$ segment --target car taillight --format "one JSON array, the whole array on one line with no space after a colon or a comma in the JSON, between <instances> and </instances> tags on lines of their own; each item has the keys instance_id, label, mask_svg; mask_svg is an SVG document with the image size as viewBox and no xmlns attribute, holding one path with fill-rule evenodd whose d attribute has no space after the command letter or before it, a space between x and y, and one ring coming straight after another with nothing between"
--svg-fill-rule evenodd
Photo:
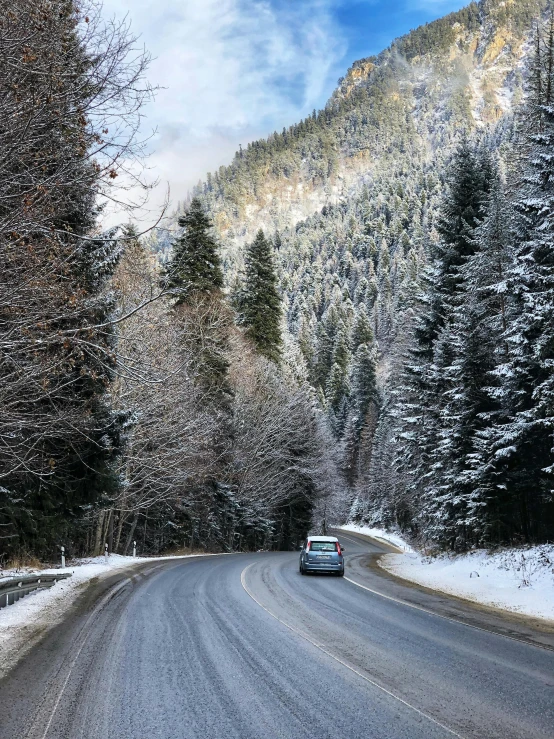
<instances>
[{"instance_id":1,"label":"car taillight","mask_svg":"<svg viewBox=\"0 0 554 739\"><path fill-rule=\"evenodd\" d=\"M309 551L310 550L311 542L308 542L306 547L306 551Z\"/></svg>"},{"instance_id":2,"label":"car taillight","mask_svg":"<svg viewBox=\"0 0 554 739\"><path fill-rule=\"evenodd\" d=\"M338 554L340 555L342 554L340 545L337 541L336 545Z\"/></svg>"}]
</instances>

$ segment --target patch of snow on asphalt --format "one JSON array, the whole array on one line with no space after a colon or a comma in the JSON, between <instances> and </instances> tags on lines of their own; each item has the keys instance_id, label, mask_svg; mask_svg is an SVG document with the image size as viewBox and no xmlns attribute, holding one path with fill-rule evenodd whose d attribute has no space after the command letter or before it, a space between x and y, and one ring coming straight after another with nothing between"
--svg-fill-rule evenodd
<instances>
[{"instance_id":1,"label":"patch of snow on asphalt","mask_svg":"<svg viewBox=\"0 0 554 739\"><path fill-rule=\"evenodd\" d=\"M62 620L67 610L86 585L94 578L106 576L135 564L181 558L177 557L132 557L111 554L106 561L104 556L78 561L74 564L68 564L64 571L59 568L40 570L40 574L55 574L71 572L73 576L58 582L50 588L35 591L21 599L14 604L0 609L0 677L8 671L28 650L45 630ZM35 570L1 570L0 583L8 578L39 573ZM183 555L183 558L207 555Z\"/></svg>"},{"instance_id":2,"label":"patch of snow on asphalt","mask_svg":"<svg viewBox=\"0 0 554 739\"><path fill-rule=\"evenodd\" d=\"M461 555L444 555L436 557L426 557L415 552L403 554L386 554L380 560L381 566L392 574L424 586L486 605L529 616L554 620L554 544L533 547L507 549L492 553L481 549Z\"/></svg>"}]
</instances>

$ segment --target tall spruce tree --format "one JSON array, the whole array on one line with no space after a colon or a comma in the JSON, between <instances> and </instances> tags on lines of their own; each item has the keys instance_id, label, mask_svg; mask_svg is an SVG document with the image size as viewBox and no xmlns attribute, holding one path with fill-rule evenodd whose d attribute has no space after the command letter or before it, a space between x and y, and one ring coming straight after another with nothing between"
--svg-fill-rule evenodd
<instances>
[{"instance_id":1,"label":"tall spruce tree","mask_svg":"<svg viewBox=\"0 0 554 739\"><path fill-rule=\"evenodd\" d=\"M407 444L403 462L412 480L413 494L419 501L420 525L431 539L451 547L459 546L455 525L460 516L458 493L451 484L455 474L454 429L457 417L444 411L450 407L460 368L457 363L462 349L455 329L457 312L463 306L465 286L464 266L477 249L475 231L484 215L493 172L489 156L478 151L464 138L451 163L448 191L444 198L439 223L440 240L434 251L434 259L425 278L429 288L415 331L415 343L403 385L399 413L403 418L401 434Z\"/></svg>"},{"instance_id":2,"label":"tall spruce tree","mask_svg":"<svg viewBox=\"0 0 554 739\"><path fill-rule=\"evenodd\" d=\"M375 357L371 347L364 343L359 345L355 354L352 365L350 384L352 397L352 401L356 414L356 426L359 435L365 423L366 416L371 404L377 402L377 388L375 364Z\"/></svg>"},{"instance_id":3,"label":"tall spruce tree","mask_svg":"<svg viewBox=\"0 0 554 739\"><path fill-rule=\"evenodd\" d=\"M174 289L178 304L186 301L188 296L196 292L209 292L219 289L223 286L223 277L217 243L211 232L212 228L212 222L206 214L199 199L194 197L187 212L179 218L178 224L185 232L174 242L172 255L166 270L166 277L168 286Z\"/></svg>"},{"instance_id":4,"label":"tall spruce tree","mask_svg":"<svg viewBox=\"0 0 554 739\"><path fill-rule=\"evenodd\" d=\"M260 228L254 241L247 248L245 258L245 277L239 305L240 309L239 321L246 329L246 334L260 354L275 362L280 361L282 341L280 325L282 313L281 300L278 290L278 281L274 264L271 245Z\"/></svg>"},{"instance_id":5,"label":"tall spruce tree","mask_svg":"<svg viewBox=\"0 0 554 739\"><path fill-rule=\"evenodd\" d=\"M428 315L416 332L421 347L427 349L427 357L431 359L433 345L447 320L447 316L463 279L459 270L465 262L476 250L474 231L483 216L483 210L490 187L493 174L490 158L486 152L478 152L465 136L453 157L449 170L447 191L443 199L437 229L441 238L431 254L434 265Z\"/></svg>"},{"instance_id":6,"label":"tall spruce tree","mask_svg":"<svg viewBox=\"0 0 554 739\"><path fill-rule=\"evenodd\" d=\"M231 393L228 377L229 363L227 359L229 331L229 310L224 301L222 292L223 280L218 244L212 233L212 224L199 199L194 197L188 210L179 220L179 224L185 231L175 241L171 258L165 272L166 284L174 290L176 315L190 326L186 342L194 344L195 368L203 391L208 393L214 405L229 413Z\"/></svg>"},{"instance_id":7,"label":"tall spruce tree","mask_svg":"<svg viewBox=\"0 0 554 739\"><path fill-rule=\"evenodd\" d=\"M496 426L492 450L496 460L500 460L498 484L505 486L513 506L513 517L505 535L528 540L544 540L554 535L554 443L554 228L554 59L554 24L551 23L545 44L537 43L534 68L542 70L542 83L531 90L526 110L533 123L527 134L528 163L515 207L518 214L517 242L509 282L514 302L513 318L506 334L509 357L505 365L499 368L499 374L505 379L503 399L512 414L509 420Z\"/></svg>"},{"instance_id":8,"label":"tall spruce tree","mask_svg":"<svg viewBox=\"0 0 554 739\"><path fill-rule=\"evenodd\" d=\"M499 478L498 462L492 449L495 429L509 418L509 410L503 390L505 382L502 369L508 358L506 334L512 315L509 280L513 257L513 207L506 197L505 184L498 175L491 191L486 218L476 231L478 249L465 265L466 297L464 306L458 311L457 320L461 342L458 363L461 371L452 395L459 410L458 426L472 443L466 450L460 480L466 505L465 522L470 539L477 544L503 543L509 540L510 521L514 520L515 507L513 497Z\"/></svg>"},{"instance_id":9,"label":"tall spruce tree","mask_svg":"<svg viewBox=\"0 0 554 739\"><path fill-rule=\"evenodd\" d=\"M450 322L438 338L453 356L450 364L442 366L445 386L440 409L440 426L437 445L432 456L435 467L435 477L428 489L429 504L426 510L426 528L434 538L454 548L465 549L468 545L492 543L497 532L492 520L498 509L498 498L504 499L504 495L491 483L490 470L477 461L482 439L492 419L497 417L501 410L497 399L493 373L501 356L506 325L506 277L510 265L511 211L503 191L503 184L498 174L485 204L486 218L474 231L475 251L460 268L460 291Z\"/></svg>"}]
</instances>

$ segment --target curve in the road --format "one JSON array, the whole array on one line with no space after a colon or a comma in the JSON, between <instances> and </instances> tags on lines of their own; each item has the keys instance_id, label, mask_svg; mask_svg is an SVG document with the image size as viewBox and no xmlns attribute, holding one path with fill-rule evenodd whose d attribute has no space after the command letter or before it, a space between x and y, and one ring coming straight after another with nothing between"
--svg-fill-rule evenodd
<instances>
[{"instance_id":1,"label":"curve in the road","mask_svg":"<svg viewBox=\"0 0 554 739\"><path fill-rule=\"evenodd\" d=\"M554 622L504 611L438 591L434 591L398 577L381 568L377 562L382 554L400 551L384 542L380 542L365 536L354 534L348 537L338 530L333 533L355 545L355 556L350 558L349 565L350 577L344 577L351 583L375 595L427 613L483 631L498 634L510 639L530 644L554 651ZM367 550L369 544L373 550L369 556Z\"/></svg>"},{"instance_id":2,"label":"curve in the road","mask_svg":"<svg viewBox=\"0 0 554 739\"><path fill-rule=\"evenodd\" d=\"M56 628L0 683L0 724L2 736L32 739L139 739L317 739L446 739L454 735L470 739L551 739L554 722L554 653L418 610L400 601L417 597L389 580L370 580L379 575L360 564L381 546L354 539L347 548L348 566L358 581L355 585L341 578L299 576L297 553L260 553L169 562L149 572L126 573L124 580L93 596L89 594L64 625ZM361 583L381 592L377 595L356 586Z\"/></svg>"}]
</instances>

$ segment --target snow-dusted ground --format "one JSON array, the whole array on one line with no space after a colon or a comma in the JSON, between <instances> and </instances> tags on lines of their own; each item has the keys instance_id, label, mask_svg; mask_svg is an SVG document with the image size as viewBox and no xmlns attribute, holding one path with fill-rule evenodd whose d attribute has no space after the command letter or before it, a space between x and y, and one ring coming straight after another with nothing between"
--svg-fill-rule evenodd
<instances>
[{"instance_id":1,"label":"snow-dusted ground","mask_svg":"<svg viewBox=\"0 0 554 739\"><path fill-rule=\"evenodd\" d=\"M379 529L349 525L341 528L387 541L406 552L383 555L380 561L382 567L393 574L432 589L461 597L472 601L517 613L554 621L554 545L544 545L535 547L506 549L492 553L480 549L463 555L447 555L428 557L416 552L398 535Z\"/></svg>"},{"instance_id":2,"label":"snow-dusted ground","mask_svg":"<svg viewBox=\"0 0 554 739\"><path fill-rule=\"evenodd\" d=\"M40 570L40 574L54 574L62 572L72 572L72 577L60 581L50 588L33 592L12 605L0 609L0 677L22 657L44 631L62 620L67 610L91 579L105 577L134 564L171 559L176 557L136 558L111 554L107 562L103 556L69 563L65 570L51 569ZM35 574L36 570L27 569L23 570L0 570L0 582L13 576ZM207 555L184 555L184 557Z\"/></svg>"},{"instance_id":3,"label":"snow-dusted ground","mask_svg":"<svg viewBox=\"0 0 554 739\"><path fill-rule=\"evenodd\" d=\"M392 545L405 552L413 552L412 547L397 534L379 528L375 528L353 524L347 524L336 528L338 528L347 532L359 533L371 537L375 539L384 541Z\"/></svg>"}]
</instances>

